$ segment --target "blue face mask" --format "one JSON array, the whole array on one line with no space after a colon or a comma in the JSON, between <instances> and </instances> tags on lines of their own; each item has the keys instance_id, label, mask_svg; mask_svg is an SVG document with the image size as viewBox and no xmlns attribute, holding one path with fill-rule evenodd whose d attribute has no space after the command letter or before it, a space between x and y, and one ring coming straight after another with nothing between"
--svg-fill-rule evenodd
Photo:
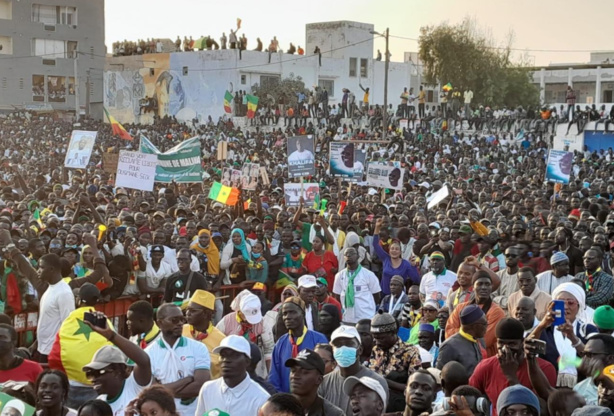
<instances>
[{"instance_id":1,"label":"blue face mask","mask_svg":"<svg viewBox=\"0 0 614 416\"><path fill-rule=\"evenodd\" d=\"M261 257L261 253L252 253L252 256L257 259Z\"/></svg>"},{"instance_id":2,"label":"blue face mask","mask_svg":"<svg viewBox=\"0 0 614 416\"><path fill-rule=\"evenodd\" d=\"M344 368L348 368L356 362L357 356L357 349L352 347L343 346L338 348L333 348L333 355L335 360L340 367Z\"/></svg>"}]
</instances>

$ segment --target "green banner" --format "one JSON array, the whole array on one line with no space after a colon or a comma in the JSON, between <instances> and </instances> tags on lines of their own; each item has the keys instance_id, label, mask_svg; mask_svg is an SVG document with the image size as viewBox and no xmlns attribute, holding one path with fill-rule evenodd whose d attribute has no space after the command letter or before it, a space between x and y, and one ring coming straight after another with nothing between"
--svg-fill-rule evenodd
<instances>
[{"instance_id":1,"label":"green banner","mask_svg":"<svg viewBox=\"0 0 614 416\"><path fill-rule=\"evenodd\" d=\"M189 183L202 182L201 149L200 139L197 137L184 141L166 152L162 153L144 136L140 135L140 152L158 155L158 164L156 168L155 182L161 182L168 183L174 180L178 183Z\"/></svg>"}]
</instances>

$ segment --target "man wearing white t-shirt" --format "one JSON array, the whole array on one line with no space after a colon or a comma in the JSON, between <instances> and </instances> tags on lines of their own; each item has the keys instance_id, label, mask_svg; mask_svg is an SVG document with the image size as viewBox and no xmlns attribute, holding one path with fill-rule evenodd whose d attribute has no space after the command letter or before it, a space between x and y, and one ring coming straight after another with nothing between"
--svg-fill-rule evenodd
<instances>
[{"instance_id":1,"label":"man wearing white t-shirt","mask_svg":"<svg viewBox=\"0 0 614 416\"><path fill-rule=\"evenodd\" d=\"M94 332L98 333L114 344L114 346L106 345L100 348L94 355L91 362L83 367L87 379L91 380L93 387L100 396L97 398L105 401L111 406L114 416L123 416L126 408L131 401L145 388L151 385L152 379L151 363L149 357L139 346L120 335L106 325L107 319L105 315L96 311L93 315L97 325L84 320L84 324ZM127 358L135 363L130 372L127 363ZM105 323L104 327L100 327L98 323Z\"/></svg>"},{"instance_id":2,"label":"man wearing white t-shirt","mask_svg":"<svg viewBox=\"0 0 614 416\"><path fill-rule=\"evenodd\" d=\"M175 398L177 413L181 416L194 416L196 411L196 400L204 383L210 379L210 356L207 348L202 342L187 338L182 336L183 330L183 325L187 322L179 307L171 303L166 303L159 307L157 314L157 324L163 334L157 341L149 345L145 351L149 356L152 364L153 377L161 384L172 392Z\"/></svg>"},{"instance_id":3,"label":"man wearing white t-shirt","mask_svg":"<svg viewBox=\"0 0 614 416\"><path fill-rule=\"evenodd\" d=\"M343 313L343 322L350 323L356 323L362 319L371 319L376 312L376 305L380 303L381 288L378 279L373 272L362 267L358 262L358 254L355 248L350 247L345 250L344 255L346 263L346 268L340 271L335 277L333 288L334 297L341 302Z\"/></svg>"},{"instance_id":4,"label":"man wearing white t-shirt","mask_svg":"<svg viewBox=\"0 0 614 416\"><path fill-rule=\"evenodd\" d=\"M303 148L302 143L300 138L297 138L295 142L296 142L296 150L289 155L288 159L289 165L296 164L304 164L313 163L315 158L312 152L308 150Z\"/></svg>"},{"instance_id":5,"label":"man wearing white t-shirt","mask_svg":"<svg viewBox=\"0 0 614 416\"><path fill-rule=\"evenodd\" d=\"M420 296L423 302L428 299L433 299L437 301L441 307L445 305L446 298L451 288L457 280L456 274L446 269L445 264L445 257L441 252L435 251L430 255L429 259L431 271L425 274L422 278L420 285Z\"/></svg>"}]
</instances>

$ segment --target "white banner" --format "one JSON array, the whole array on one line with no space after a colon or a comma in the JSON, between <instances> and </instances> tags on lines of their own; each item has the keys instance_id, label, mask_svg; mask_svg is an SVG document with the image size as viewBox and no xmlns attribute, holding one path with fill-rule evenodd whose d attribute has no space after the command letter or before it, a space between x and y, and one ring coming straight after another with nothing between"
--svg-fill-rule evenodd
<instances>
[{"instance_id":1,"label":"white banner","mask_svg":"<svg viewBox=\"0 0 614 416\"><path fill-rule=\"evenodd\" d=\"M391 165L369 162L367 169L367 182L369 185L383 188L388 188L398 190L402 190L404 172L401 168Z\"/></svg>"},{"instance_id":2,"label":"white banner","mask_svg":"<svg viewBox=\"0 0 614 416\"><path fill-rule=\"evenodd\" d=\"M300 206L301 188L303 189L302 195L304 199L304 207L309 208L313 206L316 197L319 193L320 188L318 183L305 183L301 185L300 183L284 183L284 197L286 206Z\"/></svg>"},{"instance_id":3,"label":"white banner","mask_svg":"<svg viewBox=\"0 0 614 416\"><path fill-rule=\"evenodd\" d=\"M156 174L156 169L158 162L158 156L155 154L148 154L139 152L122 150L120 152L116 177L116 187L123 187L145 191L152 191L154 187L154 183Z\"/></svg>"},{"instance_id":4,"label":"white banner","mask_svg":"<svg viewBox=\"0 0 614 416\"><path fill-rule=\"evenodd\" d=\"M73 130L72 132L71 139L66 154L65 163L65 167L70 168L86 168L89 162L96 138L98 132L94 131L89 131Z\"/></svg>"}]
</instances>

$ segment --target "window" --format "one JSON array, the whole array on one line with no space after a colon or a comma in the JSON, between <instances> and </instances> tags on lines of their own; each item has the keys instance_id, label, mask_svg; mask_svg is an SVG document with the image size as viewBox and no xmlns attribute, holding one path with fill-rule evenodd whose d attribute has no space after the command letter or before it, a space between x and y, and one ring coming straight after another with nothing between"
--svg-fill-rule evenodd
<instances>
[{"instance_id":1,"label":"window","mask_svg":"<svg viewBox=\"0 0 614 416\"><path fill-rule=\"evenodd\" d=\"M67 53L66 57L72 59L73 59L77 58L78 42L76 41L67 41L66 44Z\"/></svg>"},{"instance_id":2,"label":"window","mask_svg":"<svg viewBox=\"0 0 614 416\"><path fill-rule=\"evenodd\" d=\"M73 26L77 26L77 11L76 7L64 6L59 6L58 20L58 24Z\"/></svg>"},{"instance_id":3,"label":"window","mask_svg":"<svg viewBox=\"0 0 614 416\"><path fill-rule=\"evenodd\" d=\"M66 90L65 77L57 76L47 76L47 93L49 102L65 102Z\"/></svg>"},{"instance_id":4,"label":"window","mask_svg":"<svg viewBox=\"0 0 614 416\"><path fill-rule=\"evenodd\" d=\"M66 58L66 41L47 39L34 39L33 42L34 56L40 56L46 58L52 59L57 58Z\"/></svg>"},{"instance_id":5,"label":"window","mask_svg":"<svg viewBox=\"0 0 614 416\"><path fill-rule=\"evenodd\" d=\"M68 95L74 96L75 94L75 78L73 77L68 77Z\"/></svg>"},{"instance_id":6,"label":"window","mask_svg":"<svg viewBox=\"0 0 614 416\"><path fill-rule=\"evenodd\" d=\"M368 59L362 58L360 60L360 77L363 78L367 78L368 76Z\"/></svg>"},{"instance_id":7,"label":"window","mask_svg":"<svg viewBox=\"0 0 614 416\"><path fill-rule=\"evenodd\" d=\"M241 76L241 85L246 85L246 76L247 75L243 74Z\"/></svg>"},{"instance_id":8,"label":"window","mask_svg":"<svg viewBox=\"0 0 614 416\"><path fill-rule=\"evenodd\" d=\"M32 21L49 25L55 25L57 24L62 25L77 26L77 8L69 6L58 6L34 4L32 6Z\"/></svg>"},{"instance_id":9,"label":"window","mask_svg":"<svg viewBox=\"0 0 614 416\"><path fill-rule=\"evenodd\" d=\"M12 4L11 0L0 0L0 19L11 20L12 20Z\"/></svg>"},{"instance_id":10,"label":"window","mask_svg":"<svg viewBox=\"0 0 614 416\"><path fill-rule=\"evenodd\" d=\"M188 75L188 71L189 71L187 66L184 66L183 69L183 75L186 76Z\"/></svg>"},{"instance_id":11,"label":"window","mask_svg":"<svg viewBox=\"0 0 614 416\"><path fill-rule=\"evenodd\" d=\"M39 102L45 101L45 84L44 75L32 75L32 85L33 101L41 101Z\"/></svg>"},{"instance_id":12,"label":"window","mask_svg":"<svg viewBox=\"0 0 614 416\"><path fill-rule=\"evenodd\" d=\"M271 87L276 85L279 84L280 80L280 76L272 75L273 76L267 75L261 75L260 78L260 87Z\"/></svg>"},{"instance_id":13,"label":"window","mask_svg":"<svg viewBox=\"0 0 614 416\"><path fill-rule=\"evenodd\" d=\"M334 80L320 79L319 78L318 85L319 87L325 89L328 93L329 98L334 97Z\"/></svg>"},{"instance_id":14,"label":"window","mask_svg":"<svg viewBox=\"0 0 614 416\"><path fill-rule=\"evenodd\" d=\"M13 53L12 37L6 36L0 36L0 55L12 55Z\"/></svg>"},{"instance_id":15,"label":"window","mask_svg":"<svg viewBox=\"0 0 614 416\"><path fill-rule=\"evenodd\" d=\"M349 76L352 77L356 77L357 75L357 58L349 58Z\"/></svg>"},{"instance_id":16,"label":"window","mask_svg":"<svg viewBox=\"0 0 614 416\"><path fill-rule=\"evenodd\" d=\"M426 93L426 102L436 102L435 95L433 90L427 90Z\"/></svg>"}]
</instances>

